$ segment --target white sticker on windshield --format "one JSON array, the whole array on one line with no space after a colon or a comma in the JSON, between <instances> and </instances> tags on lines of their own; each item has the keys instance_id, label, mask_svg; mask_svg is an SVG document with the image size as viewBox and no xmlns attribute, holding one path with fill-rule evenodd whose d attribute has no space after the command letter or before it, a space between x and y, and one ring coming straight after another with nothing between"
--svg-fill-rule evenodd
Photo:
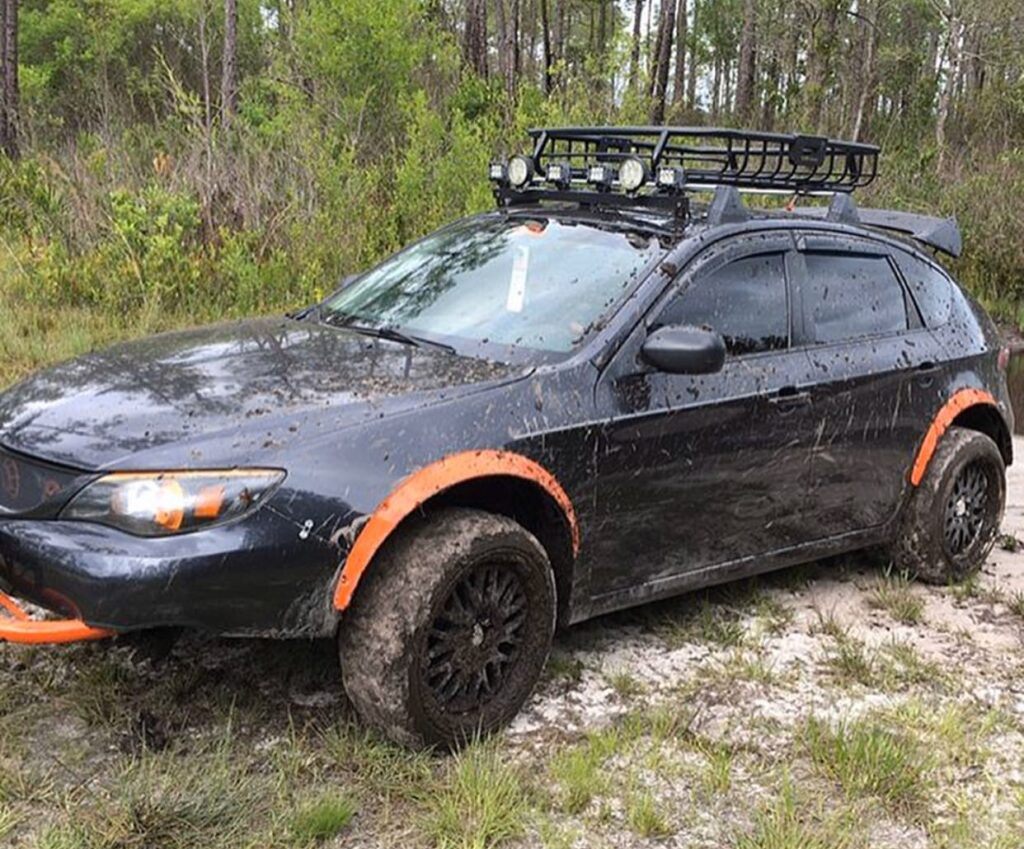
<instances>
[{"instance_id":1,"label":"white sticker on windshield","mask_svg":"<svg viewBox=\"0 0 1024 849\"><path fill-rule=\"evenodd\" d=\"M525 304L526 286L529 263L529 247L521 245L516 247L516 252L514 257L506 305L506 310L515 313L522 313Z\"/></svg>"}]
</instances>

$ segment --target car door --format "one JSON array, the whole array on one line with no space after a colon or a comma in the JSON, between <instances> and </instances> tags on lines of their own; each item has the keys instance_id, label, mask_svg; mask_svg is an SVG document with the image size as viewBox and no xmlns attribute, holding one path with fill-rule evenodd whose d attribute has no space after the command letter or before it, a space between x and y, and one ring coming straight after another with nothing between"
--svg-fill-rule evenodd
<instances>
[{"instance_id":1,"label":"car door","mask_svg":"<svg viewBox=\"0 0 1024 849\"><path fill-rule=\"evenodd\" d=\"M806 353L791 348L789 263L793 254L791 236L782 232L736 238L725 247L720 244L700 254L674 282L604 372L598 384L599 405L615 410L615 417L604 427L596 464L597 520L587 542L593 556L592 585L595 597L790 546L799 541L809 473L809 453L816 423L807 388L813 376ZM640 354L644 338L658 327L677 324L707 325L724 335L728 352L723 370L711 375L667 374L647 365Z\"/></svg>"},{"instance_id":2,"label":"car door","mask_svg":"<svg viewBox=\"0 0 1024 849\"><path fill-rule=\"evenodd\" d=\"M900 502L907 469L927 417L937 366L944 354L922 320L897 270L887 244L868 239L814 232L798 235L799 258L794 266L803 316L798 343L805 346L817 376L812 394L818 422L812 450L808 532L822 539L880 526L893 516Z\"/></svg>"}]
</instances>

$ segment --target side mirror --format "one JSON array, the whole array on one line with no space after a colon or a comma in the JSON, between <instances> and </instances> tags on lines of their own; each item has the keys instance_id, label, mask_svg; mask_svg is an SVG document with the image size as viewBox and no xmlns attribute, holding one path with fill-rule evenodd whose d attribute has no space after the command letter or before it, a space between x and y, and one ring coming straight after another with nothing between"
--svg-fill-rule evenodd
<instances>
[{"instance_id":1,"label":"side mirror","mask_svg":"<svg viewBox=\"0 0 1024 849\"><path fill-rule=\"evenodd\" d=\"M679 325L662 327L650 334L642 346L643 359L663 372L682 374L707 374L720 371L724 364L726 352L725 342L720 334L714 331L692 326Z\"/></svg>"}]
</instances>

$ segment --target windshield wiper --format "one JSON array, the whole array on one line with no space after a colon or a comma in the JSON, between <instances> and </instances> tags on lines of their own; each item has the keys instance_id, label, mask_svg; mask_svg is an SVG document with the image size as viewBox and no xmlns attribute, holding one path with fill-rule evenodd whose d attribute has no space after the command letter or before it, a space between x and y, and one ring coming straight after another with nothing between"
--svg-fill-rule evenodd
<instances>
[{"instance_id":1,"label":"windshield wiper","mask_svg":"<svg viewBox=\"0 0 1024 849\"><path fill-rule=\"evenodd\" d=\"M320 319L325 323L352 330L355 332L375 338L381 338L415 347L420 347L424 345L441 349L451 353L456 353L455 348L448 344L424 337L407 333L394 326L388 325L366 325L346 320L331 320L335 317L328 316Z\"/></svg>"}]
</instances>

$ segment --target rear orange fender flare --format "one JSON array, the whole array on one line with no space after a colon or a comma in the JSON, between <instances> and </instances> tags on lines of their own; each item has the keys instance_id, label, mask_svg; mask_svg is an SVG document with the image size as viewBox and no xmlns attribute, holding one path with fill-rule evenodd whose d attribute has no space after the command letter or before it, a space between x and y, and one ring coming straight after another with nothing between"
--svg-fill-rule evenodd
<instances>
[{"instance_id":1,"label":"rear orange fender flare","mask_svg":"<svg viewBox=\"0 0 1024 849\"><path fill-rule=\"evenodd\" d=\"M975 405L988 405L999 409L996 400L988 391L972 388L957 390L936 414L927 431L916 456L910 475L910 483L915 487L920 484L942 436L956 417L965 410Z\"/></svg>"},{"instance_id":2,"label":"rear orange fender flare","mask_svg":"<svg viewBox=\"0 0 1024 849\"><path fill-rule=\"evenodd\" d=\"M453 454L411 473L379 504L361 529L347 556L336 586L333 599L335 609L343 611L350 605L360 579L385 541L404 519L432 497L460 483L479 478L495 476L516 477L540 486L561 509L571 536L573 555L579 552L580 534L574 508L570 499L555 477L535 461L513 452L494 450L474 450Z\"/></svg>"}]
</instances>

